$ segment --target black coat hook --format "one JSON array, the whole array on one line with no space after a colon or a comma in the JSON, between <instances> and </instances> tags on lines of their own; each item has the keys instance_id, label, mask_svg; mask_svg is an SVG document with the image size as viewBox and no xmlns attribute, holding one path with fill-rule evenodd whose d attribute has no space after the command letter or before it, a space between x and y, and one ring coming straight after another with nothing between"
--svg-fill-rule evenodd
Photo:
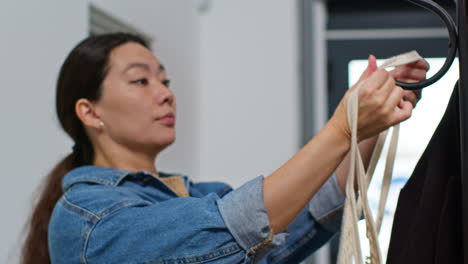
<instances>
[{"instance_id":1,"label":"black coat hook","mask_svg":"<svg viewBox=\"0 0 468 264\"><path fill-rule=\"evenodd\" d=\"M428 79L417 83L408 83L397 81L396 83L403 88L409 90L414 90L421 89L430 85L431 85L443 77L444 74L448 71L454 60L457 52L458 42L457 43L458 36L456 24L450 15L446 10L436 3L430 0L408 0L408 1L427 9L439 16L443 21L448 30L449 36L449 48L448 55L443 66L438 72Z\"/></svg>"}]
</instances>

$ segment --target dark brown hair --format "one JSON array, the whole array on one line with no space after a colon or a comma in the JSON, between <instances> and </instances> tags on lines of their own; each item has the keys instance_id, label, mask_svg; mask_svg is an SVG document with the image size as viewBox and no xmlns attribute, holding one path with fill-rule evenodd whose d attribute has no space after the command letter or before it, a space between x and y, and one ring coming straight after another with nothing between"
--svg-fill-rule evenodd
<instances>
[{"instance_id":1,"label":"dark brown hair","mask_svg":"<svg viewBox=\"0 0 468 264\"><path fill-rule=\"evenodd\" d=\"M50 263L48 248L48 226L53 209L57 201L62 195L61 183L66 173L75 168L93 163L94 157L94 150L82 124L75 112L75 104L81 97L93 101L99 100L101 95L101 85L108 71L109 55L114 48L129 42L136 42L148 48L146 42L138 36L124 33L114 33L88 37L77 45L68 55L61 68L56 87L56 110L61 127L72 139L75 143L72 153L67 156L57 164L44 180L41 187L38 199L27 226L28 232L22 251L22 263L26 264L39 263Z\"/></svg>"}]
</instances>

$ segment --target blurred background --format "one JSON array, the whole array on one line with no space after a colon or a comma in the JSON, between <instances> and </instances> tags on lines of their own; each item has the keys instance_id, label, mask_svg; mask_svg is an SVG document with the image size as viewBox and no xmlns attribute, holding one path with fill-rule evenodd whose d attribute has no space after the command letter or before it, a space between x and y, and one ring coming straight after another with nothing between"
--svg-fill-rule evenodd
<instances>
[{"instance_id":1,"label":"blurred background","mask_svg":"<svg viewBox=\"0 0 468 264\"><path fill-rule=\"evenodd\" d=\"M447 53L448 38L442 22L434 15L403 0L248 0L227 1L213 0L146 0L142 1L106 0L44 1L0 0L0 88L2 92L0 108L0 161L3 180L0 186L0 263L17 263L23 228L31 210L35 192L42 179L62 157L71 152L72 142L60 129L55 113L55 83L59 69L67 54L77 43L88 35L119 31L138 33L150 40L154 53L166 66L178 103L177 141L159 158L158 167L162 171L183 173L198 181L214 180L227 182L235 187L261 174L268 175L285 162L324 125L345 92L355 81L365 67L365 60L371 53L382 59L415 49L431 63L431 74L439 69ZM399 190L406 182L444 112L449 96L458 77L458 61L445 78L423 92L423 98L411 119L402 125L393 181L381 236L382 250L386 252ZM304 263L335 263L338 242L336 238ZM370 189L371 203L377 204L381 167ZM455 9L452 0L436 1L453 13Z\"/></svg>"}]
</instances>

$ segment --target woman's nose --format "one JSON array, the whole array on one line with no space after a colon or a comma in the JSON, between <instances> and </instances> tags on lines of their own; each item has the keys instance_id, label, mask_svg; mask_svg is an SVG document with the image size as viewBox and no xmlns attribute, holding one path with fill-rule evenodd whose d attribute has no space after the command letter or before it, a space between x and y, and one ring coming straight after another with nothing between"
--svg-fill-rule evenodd
<instances>
[{"instance_id":1,"label":"woman's nose","mask_svg":"<svg viewBox=\"0 0 468 264\"><path fill-rule=\"evenodd\" d=\"M157 88L158 92L158 103L160 104L169 103L167 104L171 104L173 103L175 99L175 95L174 94L168 87L163 84L159 84Z\"/></svg>"}]
</instances>

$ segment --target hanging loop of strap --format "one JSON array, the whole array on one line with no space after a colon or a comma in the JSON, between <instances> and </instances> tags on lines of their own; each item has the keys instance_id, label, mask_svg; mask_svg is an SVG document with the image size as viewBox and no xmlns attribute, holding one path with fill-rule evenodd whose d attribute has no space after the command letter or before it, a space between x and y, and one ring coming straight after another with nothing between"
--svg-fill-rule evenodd
<instances>
[{"instance_id":1,"label":"hanging loop of strap","mask_svg":"<svg viewBox=\"0 0 468 264\"><path fill-rule=\"evenodd\" d=\"M386 161L379 202L377 218L375 221L370 209L367 195L367 191L385 142L388 131L383 131L379 136L371 158L370 163L366 174L358 146L357 135L359 92L361 85L358 85L354 91L349 94L347 108L347 117L351 132L350 165L346 186L346 198L343 216L342 230L338 260L338 264L363 264L363 260L358 227L358 222L363 213L366 224L367 237L369 241L370 255L366 258L366 262L372 264L383 264L382 259L378 236L381 226L392 175L399 132L399 125L395 125L393 128ZM412 51L389 59L382 65L378 68L384 68L393 67L418 61L423 58L416 51ZM357 199L355 190L356 182L358 187L359 199Z\"/></svg>"}]
</instances>

